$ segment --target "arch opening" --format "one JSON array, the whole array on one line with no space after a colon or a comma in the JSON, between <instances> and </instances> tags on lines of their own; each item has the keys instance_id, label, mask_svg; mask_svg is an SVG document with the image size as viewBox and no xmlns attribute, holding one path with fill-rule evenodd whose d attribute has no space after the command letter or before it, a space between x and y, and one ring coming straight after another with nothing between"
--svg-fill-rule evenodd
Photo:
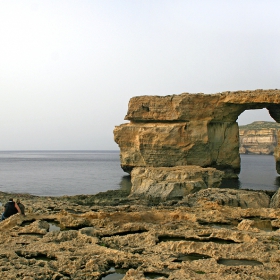
<instances>
[{"instance_id":1,"label":"arch opening","mask_svg":"<svg viewBox=\"0 0 280 280\"><path fill-rule=\"evenodd\" d=\"M238 116L237 122L239 127L239 145L240 169L239 178L235 179L226 179L222 182L222 186L233 188L259 190L276 191L280 186L280 178L277 172L277 163L274 156L275 149L277 148L277 131L280 130L280 126L270 115L269 110L265 108L263 109L254 109L246 110Z\"/></svg>"}]
</instances>

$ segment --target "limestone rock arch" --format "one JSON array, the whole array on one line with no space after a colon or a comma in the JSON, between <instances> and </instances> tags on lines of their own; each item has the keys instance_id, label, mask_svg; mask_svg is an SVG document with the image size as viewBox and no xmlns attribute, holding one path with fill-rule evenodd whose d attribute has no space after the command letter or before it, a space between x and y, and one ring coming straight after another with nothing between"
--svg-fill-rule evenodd
<instances>
[{"instance_id":1,"label":"limestone rock arch","mask_svg":"<svg viewBox=\"0 0 280 280\"><path fill-rule=\"evenodd\" d=\"M178 95L158 96L141 96L130 98L128 109L125 119L131 122L114 127L114 138L120 149L120 156L122 169L129 173L135 167L165 167L195 165L203 167L213 167L226 172L229 176L240 173L239 137L237 119L240 114L246 110L266 108L273 119L280 124L280 90L261 90L226 92L211 94L196 93L198 94L183 93ZM280 174L280 145L278 144L275 151L276 169Z\"/></svg>"}]
</instances>

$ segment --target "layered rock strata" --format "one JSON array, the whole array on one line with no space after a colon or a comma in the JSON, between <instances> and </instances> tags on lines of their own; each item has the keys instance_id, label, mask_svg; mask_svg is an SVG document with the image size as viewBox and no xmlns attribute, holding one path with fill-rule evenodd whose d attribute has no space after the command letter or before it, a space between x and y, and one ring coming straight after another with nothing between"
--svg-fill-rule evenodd
<instances>
[{"instance_id":1,"label":"layered rock strata","mask_svg":"<svg viewBox=\"0 0 280 280\"><path fill-rule=\"evenodd\" d=\"M131 181L132 185L131 190L130 197L152 197L161 200L180 199L191 193L193 193L206 188L215 188L220 186L223 176L223 172L215 169L216 168L202 168L198 166L182 166L178 167L137 167L132 170L131 177Z\"/></svg>"},{"instance_id":2,"label":"layered rock strata","mask_svg":"<svg viewBox=\"0 0 280 280\"><path fill-rule=\"evenodd\" d=\"M256 90L254 91L246 91L226 92L214 94L194 94L184 93L179 95L159 96L140 96L131 98L129 102L128 111L125 119L131 122L115 127L114 132L114 138L120 149L120 157L123 170L130 173L134 167L166 167L195 165L203 167L214 167L229 174L238 174L240 170L239 141L239 130L236 121L239 115L246 110L267 108L271 116L276 122L280 122L280 90ZM279 174L280 167L279 147L277 146L275 151L276 165Z\"/></svg>"},{"instance_id":3,"label":"layered rock strata","mask_svg":"<svg viewBox=\"0 0 280 280\"><path fill-rule=\"evenodd\" d=\"M53 279L102 280L109 279L109 274L117 279L129 280L164 279L174 280L197 279L279 279L280 271L279 265L280 259L279 251L280 231L280 212L278 208L268 208L270 197L264 193L235 190L225 190L221 193L217 188L203 190L187 196L177 204L159 204L152 207L147 206L147 200L132 200L117 192L108 192L107 203L112 204L112 196L119 199L118 206L102 206L101 199L106 203L106 193L95 196L55 197L38 197L26 195L19 195L26 208L26 216L15 215L0 223L0 279L49 280ZM12 194L0 193L0 200L3 204ZM246 197L255 198L248 201Z\"/></svg>"},{"instance_id":4,"label":"layered rock strata","mask_svg":"<svg viewBox=\"0 0 280 280\"><path fill-rule=\"evenodd\" d=\"M239 133L240 145L239 152L243 154L264 154L273 155L275 149L277 145L277 133L280 128L280 124L271 122L258 121L248 125L239 127Z\"/></svg>"}]
</instances>

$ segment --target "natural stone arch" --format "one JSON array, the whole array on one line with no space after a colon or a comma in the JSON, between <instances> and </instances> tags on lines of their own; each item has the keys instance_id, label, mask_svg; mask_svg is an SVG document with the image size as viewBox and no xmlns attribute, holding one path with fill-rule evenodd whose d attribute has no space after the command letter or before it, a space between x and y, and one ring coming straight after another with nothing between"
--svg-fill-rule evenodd
<instances>
[{"instance_id":1,"label":"natural stone arch","mask_svg":"<svg viewBox=\"0 0 280 280\"><path fill-rule=\"evenodd\" d=\"M194 165L205 167L214 167L225 172L230 176L240 172L239 138L239 129L236 121L239 115L246 110L266 108L271 116L276 122L280 122L280 90L264 90L246 91L226 92L214 94L194 94L184 93L179 95L159 96L141 96L131 98L125 119L131 122L115 127L114 133L115 141L119 145L121 153L121 165L124 171L130 172L135 167L164 167ZM280 173L280 151L279 143L275 151L276 167L277 172Z\"/></svg>"}]
</instances>

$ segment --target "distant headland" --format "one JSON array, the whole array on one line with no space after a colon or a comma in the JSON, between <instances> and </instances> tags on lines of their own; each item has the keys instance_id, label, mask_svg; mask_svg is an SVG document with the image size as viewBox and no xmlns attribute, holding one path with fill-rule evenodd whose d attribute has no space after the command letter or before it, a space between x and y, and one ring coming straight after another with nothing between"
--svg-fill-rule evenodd
<instances>
[{"instance_id":1,"label":"distant headland","mask_svg":"<svg viewBox=\"0 0 280 280\"><path fill-rule=\"evenodd\" d=\"M260 121L256 121L247 125L239 126L239 152L242 154L262 154L273 155L275 149L277 145L277 132L280 128L280 124L275 122Z\"/></svg>"}]
</instances>

